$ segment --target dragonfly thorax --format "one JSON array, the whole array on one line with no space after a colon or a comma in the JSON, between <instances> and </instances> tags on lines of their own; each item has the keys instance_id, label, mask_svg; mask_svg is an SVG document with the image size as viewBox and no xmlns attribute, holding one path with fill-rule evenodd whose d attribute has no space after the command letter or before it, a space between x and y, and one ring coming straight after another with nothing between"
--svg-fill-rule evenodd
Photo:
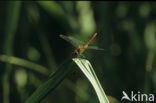
<instances>
[{"instance_id":1,"label":"dragonfly thorax","mask_svg":"<svg viewBox=\"0 0 156 103\"><path fill-rule=\"evenodd\" d=\"M85 48L82 46L78 46L78 48L72 53L75 55L79 55L83 53L86 48Z\"/></svg>"}]
</instances>

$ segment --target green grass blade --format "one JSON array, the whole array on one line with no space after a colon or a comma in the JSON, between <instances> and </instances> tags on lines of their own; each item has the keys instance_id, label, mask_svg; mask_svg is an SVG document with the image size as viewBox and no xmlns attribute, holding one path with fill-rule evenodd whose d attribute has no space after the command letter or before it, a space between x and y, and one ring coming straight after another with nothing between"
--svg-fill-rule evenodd
<instances>
[{"instance_id":1,"label":"green grass blade","mask_svg":"<svg viewBox=\"0 0 156 103\"><path fill-rule=\"evenodd\" d=\"M5 32L4 42L3 47L3 51L1 51L5 54L10 56L13 55L13 48L14 40L16 32L16 30L17 28L20 15L20 11L21 3L20 1L15 1L13 2L11 1L7 3L6 17ZM10 86L11 86L10 82L10 78L12 66L8 63L6 63L5 68L4 66L5 70L3 74L3 78L2 76L3 80L2 87L3 92L2 90L3 96L2 96L3 98L3 103L10 103Z\"/></svg>"},{"instance_id":2,"label":"green grass blade","mask_svg":"<svg viewBox=\"0 0 156 103\"><path fill-rule=\"evenodd\" d=\"M53 17L57 18L60 22L66 25L69 25L72 29L76 29L78 27L77 24L76 19L72 16L68 14L66 14L68 13L64 11L66 10L63 10L62 6L58 3L54 1L37 1L40 6L48 13Z\"/></svg>"},{"instance_id":3,"label":"green grass blade","mask_svg":"<svg viewBox=\"0 0 156 103\"><path fill-rule=\"evenodd\" d=\"M39 34L39 38L44 52L47 62L49 69L50 67L51 72L55 73L53 72L56 71L57 65L56 67L57 63L55 62L55 58L54 57L52 48L50 48L50 43L49 43L47 38L46 35L42 34Z\"/></svg>"},{"instance_id":4,"label":"green grass blade","mask_svg":"<svg viewBox=\"0 0 156 103\"><path fill-rule=\"evenodd\" d=\"M13 53L12 54L13 50L13 45L16 31L18 24L20 13L21 2L19 1L15 1L13 2L8 2L7 15L6 21L5 34L6 34L5 37L4 45L3 49L4 53L8 55L12 55Z\"/></svg>"},{"instance_id":5,"label":"green grass blade","mask_svg":"<svg viewBox=\"0 0 156 103\"><path fill-rule=\"evenodd\" d=\"M5 62L7 63L16 65L24 67L34 71L40 73L44 75L48 75L48 69L43 66L37 64L32 62L28 61L27 60L12 56L2 55L0 55L0 61Z\"/></svg>"},{"instance_id":6,"label":"green grass blade","mask_svg":"<svg viewBox=\"0 0 156 103\"><path fill-rule=\"evenodd\" d=\"M61 66L54 74L55 75L53 75L43 84L29 97L25 103L39 103L43 98L44 100L44 97L48 95L48 93L52 91L54 89L60 84L63 79L65 79L65 78L72 70L72 65L74 64L72 60L68 60L62 65Z\"/></svg>"},{"instance_id":7,"label":"green grass blade","mask_svg":"<svg viewBox=\"0 0 156 103\"><path fill-rule=\"evenodd\" d=\"M41 6L49 13L53 16L60 17L64 16L65 14L63 10L59 4L54 1L38 1L39 5Z\"/></svg>"},{"instance_id":8,"label":"green grass blade","mask_svg":"<svg viewBox=\"0 0 156 103\"><path fill-rule=\"evenodd\" d=\"M95 90L97 95L100 102L101 103L109 103L109 101L106 96L102 87L96 75L92 66L88 60L80 58L73 58L73 60L78 66L88 79L91 83Z\"/></svg>"}]
</instances>

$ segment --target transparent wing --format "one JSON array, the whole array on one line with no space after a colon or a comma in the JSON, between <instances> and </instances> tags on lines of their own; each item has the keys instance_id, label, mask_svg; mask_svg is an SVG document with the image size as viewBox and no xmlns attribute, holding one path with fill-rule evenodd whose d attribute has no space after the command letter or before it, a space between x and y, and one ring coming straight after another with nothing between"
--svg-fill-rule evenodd
<instances>
[{"instance_id":1,"label":"transparent wing","mask_svg":"<svg viewBox=\"0 0 156 103\"><path fill-rule=\"evenodd\" d=\"M72 44L74 47L78 47L80 44L81 46L84 45L84 42L81 41L76 39L77 38L75 38L71 36L60 35L60 39L61 38Z\"/></svg>"},{"instance_id":2,"label":"transparent wing","mask_svg":"<svg viewBox=\"0 0 156 103\"><path fill-rule=\"evenodd\" d=\"M91 49L98 50L104 50L105 52L105 49L97 47L98 46L88 46L87 49Z\"/></svg>"}]
</instances>

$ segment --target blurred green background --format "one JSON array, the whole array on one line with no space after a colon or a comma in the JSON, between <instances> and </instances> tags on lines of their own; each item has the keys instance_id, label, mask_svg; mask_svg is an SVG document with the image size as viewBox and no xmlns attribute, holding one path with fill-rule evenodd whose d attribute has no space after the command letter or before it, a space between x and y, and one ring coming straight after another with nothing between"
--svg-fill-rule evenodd
<instances>
[{"instance_id":1,"label":"blurred green background","mask_svg":"<svg viewBox=\"0 0 156 103\"><path fill-rule=\"evenodd\" d=\"M72 1L50 1L22 2L18 1L14 2L0 2L0 3L0 103L24 103L29 96L42 84L45 82L50 74L55 72L62 62L69 58L74 49L71 45L59 37L60 34L66 35L70 35L82 41L87 42L90 37L96 32L98 33L97 37L93 40L92 45L96 45L107 50L104 52L100 51L88 50L84 53L87 59L91 62L100 81L107 95L120 100L122 96L122 91L126 91L126 93L130 93L132 91L146 93L156 93L156 68L155 59L156 37L156 2L110 2L80 1L76 2ZM75 69L72 73L68 74L68 77L53 91L49 93L41 103L99 103L98 99L91 85L84 75L79 69Z\"/></svg>"}]
</instances>

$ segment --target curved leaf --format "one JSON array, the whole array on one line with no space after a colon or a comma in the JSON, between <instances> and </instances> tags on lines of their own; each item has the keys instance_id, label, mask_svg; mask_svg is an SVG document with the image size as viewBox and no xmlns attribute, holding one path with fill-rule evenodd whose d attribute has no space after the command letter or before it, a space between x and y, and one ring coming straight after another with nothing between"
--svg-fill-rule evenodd
<instances>
[{"instance_id":1,"label":"curved leaf","mask_svg":"<svg viewBox=\"0 0 156 103\"><path fill-rule=\"evenodd\" d=\"M25 103L37 103L41 101L46 96L60 84L63 79L65 79L66 76L72 71L72 67L73 63L72 60L68 60L62 65L61 66L52 76L50 76L48 80L43 84L29 97Z\"/></svg>"}]
</instances>

